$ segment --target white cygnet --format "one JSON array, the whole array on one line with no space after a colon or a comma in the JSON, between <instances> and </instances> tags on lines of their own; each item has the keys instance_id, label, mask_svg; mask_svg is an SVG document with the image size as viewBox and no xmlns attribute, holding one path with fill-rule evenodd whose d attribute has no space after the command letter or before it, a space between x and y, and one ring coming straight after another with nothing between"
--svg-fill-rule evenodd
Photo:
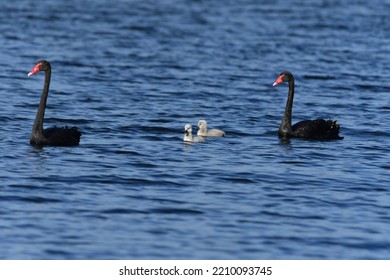
<instances>
[{"instance_id":1,"label":"white cygnet","mask_svg":"<svg viewBox=\"0 0 390 280\"><path fill-rule=\"evenodd\" d=\"M198 131L196 135L206 137L204 136L213 137L223 137L225 136L225 132L219 129L212 129L208 130L207 127L207 121L205 120L199 120L198 125L199 130Z\"/></svg>"},{"instance_id":2,"label":"white cygnet","mask_svg":"<svg viewBox=\"0 0 390 280\"><path fill-rule=\"evenodd\" d=\"M192 126L190 124L186 124L184 128L184 134L183 141L186 142L203 142L206 140L203 137L197 136L194 137L192 134Z\"/></svg>"}]
</instances>

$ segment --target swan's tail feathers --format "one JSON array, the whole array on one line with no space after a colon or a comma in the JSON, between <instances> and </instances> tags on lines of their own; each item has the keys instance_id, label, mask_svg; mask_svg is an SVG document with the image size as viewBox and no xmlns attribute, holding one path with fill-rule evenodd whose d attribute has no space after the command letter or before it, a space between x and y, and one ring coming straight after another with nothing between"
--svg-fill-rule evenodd
<instances>
[{"instance_id":1,"label":"swan's tail feathers","mask_svg":"<svg viewBox=\"0 0 390 280\"><path fill-rule=\"evenodd\" d=\"M331 139L340 139L340 140L344 138L344 137L339 136L340 128L340 124L337 123L337 120L328 120L327 123L329 128L328 131L328 138Z\"/></svg>"}]
</instances>

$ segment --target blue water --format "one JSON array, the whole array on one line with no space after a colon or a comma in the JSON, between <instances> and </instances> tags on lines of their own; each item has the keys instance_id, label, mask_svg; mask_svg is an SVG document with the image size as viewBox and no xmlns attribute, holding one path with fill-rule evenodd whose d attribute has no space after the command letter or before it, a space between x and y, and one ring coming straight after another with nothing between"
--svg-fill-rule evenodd
<instances>
[{"instance_id":1,"label":"blue water","mask_svg":"<svg viewBox=\"0 0 390 280\"><path fill-rule=\"evenodd\" d=\"M349 0L311 1L307 0L279 1L232 0L92 1L21 0L0 2L0 126L0 180L0 259L390 259L390 79L389 62L390 42L390 0L357 1ZM282 70L291 70L296 80L293 123L304 119L329 118L339 120L344 140L323 142L294 139L286 143L278 140L277 132L287 97L287 85L271 86ZM29 146L29 137L39 101L44 77L42 73L26 77L38 59L46 59L52 63L52 81L44 126L77 125L83 133L79 147L36 147ZM209 126L225 130L227 137L187 145L181 142L185 123L196 124L199 119L208 119Z\"/></svg>"}]
</instances>

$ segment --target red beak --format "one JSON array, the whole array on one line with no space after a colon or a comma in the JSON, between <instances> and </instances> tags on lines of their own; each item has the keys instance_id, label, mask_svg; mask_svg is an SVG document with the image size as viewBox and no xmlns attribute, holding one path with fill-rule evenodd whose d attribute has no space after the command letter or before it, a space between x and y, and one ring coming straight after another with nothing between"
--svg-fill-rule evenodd
<instances>
[{"instance_id":1,"label":"red beak","mask_svg":"<svg viewBox=\"0 0 390 280\"><path fill-rule=\"evenodd\" d=\"M31 72L28 73L28 77L29 76L33 75L40 71L40 69L41 63L39 63L35 65Z\"/></svg>"},{"instance_id":2,"label":"red beak","mask_svg":"<svg viewBox=\"0 0 390 280\"><path fill-rule=\"evenodd\" d=\"M275 79L275 83L274 81L273 86L275 86L283 82L282 77L283 79L283 75L280 75L277 79L276 81Z\"/></svg>"}]
</instances>

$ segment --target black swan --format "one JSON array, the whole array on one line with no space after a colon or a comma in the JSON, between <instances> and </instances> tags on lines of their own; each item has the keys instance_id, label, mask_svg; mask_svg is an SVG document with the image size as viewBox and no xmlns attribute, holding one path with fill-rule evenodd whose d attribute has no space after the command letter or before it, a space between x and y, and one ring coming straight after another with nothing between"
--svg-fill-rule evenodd
<instances>
[{"instance_id":1,"label":"black swan","mask_svg":"<svg viewBox=\"0 0 390 280\"><path fill-rule=\"evenodd\" d=\"M294 77L290 72L286 71L282 72L273 84L275 86L283 82L289 82L289 92L284 114L280 125L278 133L280 138L290 138L294 137L315 140L325 140L344 139L339 134L340 126L337 121L320 119L314 120L305 120L292 125L292 110L294 94Z\"/></svg>"},{"instance_id":2,"label":"black swan","mask_svg":"<svg viewBox=\"0 0 390 280\"><path fill-rule=\"evenodd\" d=\"M75 146L79 145L80 138L81 134L77 127L70 127L72 128L64 127L54 127L43 129L43 123L47 99L49 90L51 75L51 66L49 62L44 60L39 60L36 64L31 72L28 73L28 77L29 76L33 75L40 71L45 71L45 80L40 102L35 120L34 122L30 139L30 145L41 146L47 145L56 146Z\"/></svg>"}]
</instances>

